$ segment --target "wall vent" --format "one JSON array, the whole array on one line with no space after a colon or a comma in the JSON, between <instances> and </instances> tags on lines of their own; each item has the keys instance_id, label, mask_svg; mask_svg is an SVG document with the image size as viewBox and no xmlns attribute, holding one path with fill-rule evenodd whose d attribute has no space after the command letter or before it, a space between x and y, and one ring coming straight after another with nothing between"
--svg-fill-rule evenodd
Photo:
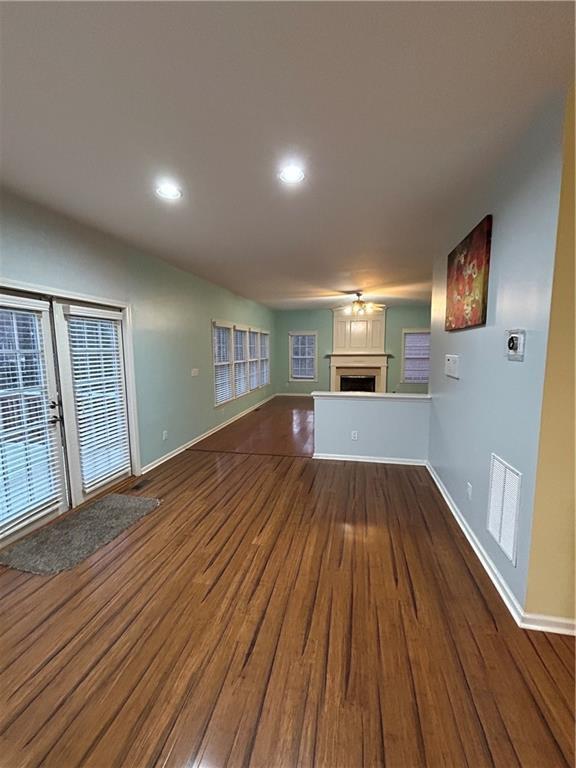
<instances>
[{"instance_id":1,"label":"wall vent","mask_svg":"<svg viewBox=\"0 0 576 768\"><path fill-rule=\"evenodd\" d=\"M517 528L520 495L521 473L515 469L495 454L491 454L488 518L488 529L506 555L516 565L516 550Z\"/></svg>"}]
</instances>

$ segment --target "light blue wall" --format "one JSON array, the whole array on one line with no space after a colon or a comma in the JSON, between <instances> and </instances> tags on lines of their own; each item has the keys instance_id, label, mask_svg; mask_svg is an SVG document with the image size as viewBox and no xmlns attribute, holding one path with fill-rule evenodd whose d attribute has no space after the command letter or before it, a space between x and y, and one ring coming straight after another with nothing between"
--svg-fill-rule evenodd
<instances>
[{"instance_id":1,"label":"light blue wall","mask_svg":"<svg viewBox=\"0 0 576 768\"><path fill-rule=\"evenodd\" d=\"M211 318L253 325L273 332L274 314L264 307L169 265L165 262L89 227L85 227L5 192L1 200L0 239L0 283L3 278L50 287L63 292L72 291L131 303L133 309L135 366L142 464L146 465L273 393L273 386L268 386L218 408L213 405ZM189 375L192 367L200 369L199 377ZM162 441L162 430L168 430L168 440Z\"/></svg>"},{"instance_id":2,"label":"light blue wall","mask_svg":"<svg viewBox=\"0 0 576 768\"><path fill-rule=\"evenodd\" d=\"M435 262L432 309L432 396L430 460L471 529L522 606L525 597L546 350L556 237L562 157L561 152L563 104L559 101L549 106L504 157L490 185L467 203ZM446 255L486 214L493 213L493 226L487 325L482 328L449 333L444 331ZM506 558L487 530L487 514L490 456L492 451L523 472L516 567ZM525 363L506 361L506 329L527 329ZM461 379L455 381L444 376L444 357L448 352L460 355ZM473 483L472 500L467 500L466 482Z\"/></svg>"},{"instance_id":3,"label":"light blue wall","mask_svg":"<svg viewBox=\"0 0 576 768\"><path fill-rule=\"evenodd\" d=\"M385 352L391 355L388 359L387 386L387 392L426 393L429 387L425 384L406 384L401 382L402 350L402 330L411 328L430 329L430 303L394 305L387 308L386 313Z\"/></svg>"},{"instance_id":4,"label":"light blue wall","mask_svg":"<svg viewBox=\"0 0 576 768\"><path fill-rule=\"evenodd\" d=\"M307 394L315 390L330 390L329 359L327 355L332 352L333 318L331 309L314 310L276 311L274 331L275 345L274 387L276 392L295 393ZM290 331L318 331L318 382L289 382L289 335Z\"/></svg>"},{"instance_id":5,"label":"light blue wall","mask_svg":"<svg viewBox=\"0 0 576 768\"><path fill-rule=\"evenodd\" d=\"M337 458L354 457L358 459L416 463L424 464L428 458L429 445L430 395L408 394L356 394L345 393L338 395L320 395L314 399L314 450L318 455ZM352 432L356 432L356 437L352 441Z\"/></svg>"}]
</instances>

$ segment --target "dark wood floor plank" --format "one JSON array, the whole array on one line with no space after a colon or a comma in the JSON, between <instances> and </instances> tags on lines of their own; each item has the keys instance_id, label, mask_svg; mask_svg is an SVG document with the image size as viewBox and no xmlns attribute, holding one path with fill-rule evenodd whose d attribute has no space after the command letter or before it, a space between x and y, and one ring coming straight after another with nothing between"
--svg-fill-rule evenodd
<instances>
[{"instance_id":1,"label":"dark wood floor plank","mask_svg":"<svg viewBox=\"0 0 576 768\"><path fill-rule=\"evenodd\" d=\"M5 618L0 639L0 755L9 768L181 768L185 766L243 768L410 768L446 766L547 768L574 765L574 640L569 638L523 631L516 626L450 514L424 468L321 461L287 454L301 452L309 422L306 402L299 418L297 398L287 398L219 436L220 449L188 450L138 480L131 493L162 498L161 506L71 571L46 578L0 569L0 595ZM284 447L274 443L275 423L279 423ZM296 442L287 444L289 423Z\"/></svg>"}]
</instances>

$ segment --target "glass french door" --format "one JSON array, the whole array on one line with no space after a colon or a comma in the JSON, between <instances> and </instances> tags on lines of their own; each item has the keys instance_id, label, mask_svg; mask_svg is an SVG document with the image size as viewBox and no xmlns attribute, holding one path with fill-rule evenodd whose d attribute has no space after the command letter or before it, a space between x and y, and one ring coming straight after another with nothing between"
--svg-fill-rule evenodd
<instances>
[{"instance_id":1,"label":"glass french door","mask_svg":"<svg viewBox=\"0 0 576 768\"><path fill-rule=\"evenodd\" d=\"M122 318L121 311L82 306L77 306L54 302L53 307L60 375L62 401L72 502L75 507L101 488L130 475L132 470L125 375Z\"/></svg>"},{"instance_id":2,"label":"glass french door","mask_svg":"<svg viewBox=\"0 0 576 768\"><path fill-rule=\"evenodd\" d=\"M99 491L131 474L132 468L124 358L123 313L117 310L52 302L0 294L0 539L48 514L57 514L81 503Z\"/></svg>"},{"instance_id":3,"label":"glass french door","mask_svg":"<svg viewBox=\"0 0 576 768\"><path fill-rule=\"evenodd\" d=\"M0 296L0 536L8 536L20 527L29 523L46 514L63 512L68 507L58 390L57 389L48 302L9 296Z\"/></svg>"}]
</instances>

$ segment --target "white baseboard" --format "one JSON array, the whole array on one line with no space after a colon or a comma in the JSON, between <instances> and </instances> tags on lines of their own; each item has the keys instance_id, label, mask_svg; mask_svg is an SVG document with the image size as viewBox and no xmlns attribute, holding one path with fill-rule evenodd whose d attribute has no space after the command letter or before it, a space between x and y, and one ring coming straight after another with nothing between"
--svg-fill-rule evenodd
<instances>
[{"instance_id":1,"label":"white baseboard","mask_svg":"<svg viewBox=\"0 0 576 768\"><path fill-rule=\"evenodd\" d=\"M189 441L145 466L141 468L141 474L145 474L160 465L174 457L206 438L258 408L267 402L277 396L274 394L260 401L232 417Z\"/></svg>"},{"instance_id":2,"label":"white baseboard","mask_svg":"<svg viewBox=\"0 0 576 768\"><path fill-rule=\"evenodd\" d=\"M525 629L535 630L567 635L576 636L576 621L571 619L524 612L521 620L518 625Z\"/></svg>"},{"instance_id":3,"label":"white baseboard","mask_svg":"<svg viewBox=\"0 0 576 768\"><path fill-rule=\"evenodd\" d=\"M491 559L470 527L434 468L429 462L424 462L433 480L458 524L484 568L515 621L520 628L571 635L576 635L576 621L573 619L535 614L525 612L515 596L511 591Z\"/></svg>"},{"instance_id":4,"label":"white baseboard","mask_svg":"<svg viewBox=\"0 0 576 768\"><path fill-rule=\"evenodd\" d=\"M363 456L314 453L312 458L316 459L325 460L343 461L390 464L427 466L427 461L423 459L411 459L387 457L381 457Z\"/></svg>"}]
</instances>

